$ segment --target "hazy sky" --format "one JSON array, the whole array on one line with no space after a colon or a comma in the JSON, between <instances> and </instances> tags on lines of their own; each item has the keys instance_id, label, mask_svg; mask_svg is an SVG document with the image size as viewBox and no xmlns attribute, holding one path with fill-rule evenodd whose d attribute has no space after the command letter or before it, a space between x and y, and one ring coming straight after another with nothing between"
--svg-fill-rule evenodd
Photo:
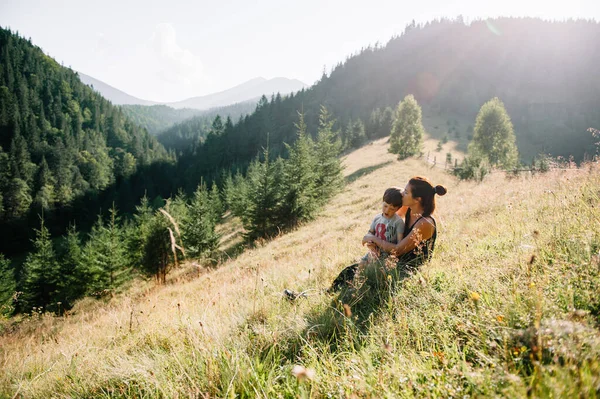
<instances>
[{"instance_id":1,"label":"hazy sky","mask_svg":"<svg viewBox=\"0 0 600 399\"><path fill-rule=\"evenodd\" d=\"M0 26L16 30L66 66L94 77L139 98L158 101L174 101L222 90L259 76L271 78L280 76L299 79L308 84L314 83L321 76L324 66L329 71L333 66L361 48L379 41L384 44L395 34L399 34L412 19L422 22L442 17L454 17L462 13L466 20L498 16L531 16L549 19L584 18L600 20L600 0L594 0L460 0L379 1L375 0L308 0L296 1L274 0L197 1L155 0L136 1L118 0L89 1L85 0L0 0Z\"/></svg>"}]
</instances>

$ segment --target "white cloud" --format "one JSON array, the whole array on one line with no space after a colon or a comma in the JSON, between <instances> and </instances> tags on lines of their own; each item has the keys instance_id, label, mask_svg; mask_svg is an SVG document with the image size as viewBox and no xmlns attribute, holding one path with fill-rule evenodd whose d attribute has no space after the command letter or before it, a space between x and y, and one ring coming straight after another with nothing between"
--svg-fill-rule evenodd
<instances>
[{"instance_id":1,"label":"white cloud","mask_svg":"<svg viewBox=\"0 0 600 399\"><path fill-rule=\"evenodd\" d=\"M176 32L173 26L167 23L161 23L156 26L152 40L153 48L159 64L158 75L167 82L174 84L194 85L206 81L203 72L203 65L200 57L192 53L190 50L182 48L177 42Z\"/></svg>"}]
</instances>

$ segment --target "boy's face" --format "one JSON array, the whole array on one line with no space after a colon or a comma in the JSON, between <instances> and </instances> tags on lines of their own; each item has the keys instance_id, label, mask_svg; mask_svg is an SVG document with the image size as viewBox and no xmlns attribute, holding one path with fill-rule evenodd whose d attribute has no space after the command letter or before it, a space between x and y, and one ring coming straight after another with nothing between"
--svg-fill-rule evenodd
<instances>
[{"instance_id":1,"label":"boy's face","mask_svg":"<svg viewBox=\"0 0 600 399\"><path fill-rule=\"evenodd\" d=\"M389 218L393 216L393 214L397 212L400 207L397 207L384 201L382 204L382 214L387 218Z\"/></svg>"}]
</instances>

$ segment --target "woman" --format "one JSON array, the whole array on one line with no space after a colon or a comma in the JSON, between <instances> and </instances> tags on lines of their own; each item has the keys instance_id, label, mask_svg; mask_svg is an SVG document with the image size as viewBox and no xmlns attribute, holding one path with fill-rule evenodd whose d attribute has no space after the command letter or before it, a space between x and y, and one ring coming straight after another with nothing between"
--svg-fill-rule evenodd
<instances>
[{"instance_id":1,"label":"woman","mask_svg":"<svg viewBox=\"0 0 600 399\"><path fill-rule=\"evenodd\" d=\"M367 233L363 238L363 244L373 248L376 247L397 257L396 268L397 273L414 269L430 258L434 250L437 233L436 221L432 215L435 209L435 195L444 196L447 191L445 187L438 185L434 187L430 181L423 177L413 177L406 186L403 193L402 207L397 212L400 217L404 218L405 224L403 238L398 244L393 244ZM344 269L334 281L329 291L337 291L352 281L357 269L357 263ZM374 267L382 267L378 263Z\"/></svg>"}]
</instances>

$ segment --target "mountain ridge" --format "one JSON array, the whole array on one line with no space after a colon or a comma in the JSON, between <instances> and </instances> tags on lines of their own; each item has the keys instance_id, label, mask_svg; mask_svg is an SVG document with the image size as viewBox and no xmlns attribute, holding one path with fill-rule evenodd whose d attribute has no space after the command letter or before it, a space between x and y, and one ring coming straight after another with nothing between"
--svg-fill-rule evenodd
<instances>
[{"instance_id":1,"label":"mountain ridge","mask_svg":"<svg viewBox=\"0 0 600 399\"><path fill-rule=\"evenodd\" d=\"M116 105L145 105L149 106L154 105L160 105L161 103L153 101L141 99L131 95L117 88L91 76L78 71L77 73L84 84L90 86L104 97Z\"/></svg>"},{"instance_id":2,"label":"mountain ridge","mask_svg":"<svg viewBox=\"0 0 600 399\"><path fill-rule=\"evenodd\" d=\"M160 102L147 100L138 98L100 80L78 71L78 73L82 82L89 86L91 86L104 97L116 105L144 105L148 106L157 105L165 105L175 109L190 108L201 110L207 110L211 108L220 107L251 100L259 98L263 95L269 96L273 94L279 93L283 95L298 91L309 86L297 79L293 79L282 77L276 77L269 79L262 77L257 77L227 89L205 95L190 97L179 101L169 102Z\"/></svg>"}]
</instances>

